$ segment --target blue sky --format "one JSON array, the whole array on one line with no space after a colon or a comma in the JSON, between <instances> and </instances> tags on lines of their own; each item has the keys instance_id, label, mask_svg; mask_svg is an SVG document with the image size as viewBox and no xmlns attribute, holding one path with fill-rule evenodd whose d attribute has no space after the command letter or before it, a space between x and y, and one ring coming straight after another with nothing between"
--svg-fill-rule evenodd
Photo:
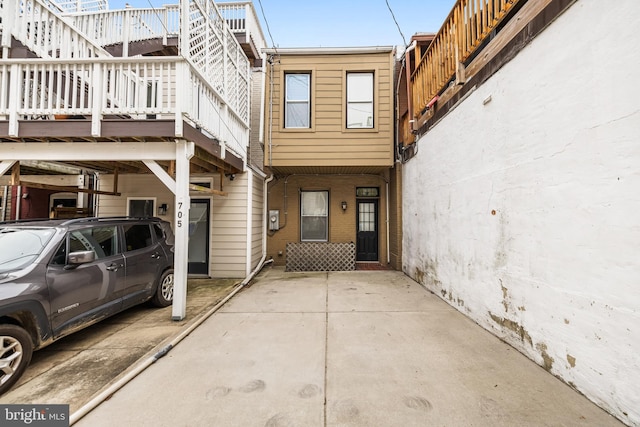
<instances>
[{"instance_id":1,"label":"blue sky","mask_svg":"<svg viewBox=\"0 0 640 427\"><path fill-rule=\"evenodd\" d=\"M253 0L254 6L261 21L267 44L271 46L272 42L263 19L263 9L276 47L335 47L404 45L403 39L384 0ZM437 32L454 5L456 0L388 0L407 43L415 32ZM127 3L135 7L159 7L165 4L175 4L178 0L109 0L110 9L121 9Z\"/></svg>"}]
</instances>

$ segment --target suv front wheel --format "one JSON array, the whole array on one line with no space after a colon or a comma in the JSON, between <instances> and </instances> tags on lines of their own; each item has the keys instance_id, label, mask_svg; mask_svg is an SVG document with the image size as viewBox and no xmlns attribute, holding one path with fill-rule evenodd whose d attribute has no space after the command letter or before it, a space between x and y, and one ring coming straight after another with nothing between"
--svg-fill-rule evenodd
<instances>
[{"instance_id":1,"label":"suv front wheel","mask_svg":"<svg viewBox=\"0 0 640 427\"><path fill-rule=\"evenodd\" d=\"M173 299L174 285L174 271L171 269L164 271L160 277L155 293L151 301L154 306L160 307L164 307L168 306L172 303Z\"/></svg>"},{"instance_id":2,"label":"suv front wheel","mask_svg":"<svg viewBox=\"0 0 640 427\"><path fill-rule=\"evenodd\" d=\"M18 326L9 324L0 325L0 394L2 394L12 387L19 379L29 364L32 356L33 348L33 344L30 335L22 328Z\"/></svg>"}]
</instances>

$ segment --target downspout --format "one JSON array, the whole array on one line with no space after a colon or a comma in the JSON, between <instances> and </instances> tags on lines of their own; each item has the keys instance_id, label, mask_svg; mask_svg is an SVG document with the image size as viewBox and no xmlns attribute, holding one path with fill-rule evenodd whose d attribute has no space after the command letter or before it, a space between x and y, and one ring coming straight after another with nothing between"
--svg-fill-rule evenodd
<instances>
[{"instance_id":1,"label":"downspout","mask_svg":"<svg viewBox=\"0 0 640 427\"><path fill-rule=\"evenodd\" d=\"M252 252L252 242L253 226L252 222L253 200L253 172L251 168L247 168L247 178L248 180L246 188L247 188L247 209L246 224L247 222L246 231L246 260L245 275L249 275L251 270Z\"/></svg>"},{"instance_id":2,"label":"downspout","mask_svg":"<svg viewBox=\"0 0 640 427\"><path fill-rule=\"evenodd\" d=\"M401 80L402 73L405 71L403 69L406 65L406 59L402 61L401 66L400 72L398 74L398 80L396 86L394 95L395 95L394 101L395 107L395 127L394 162L401 160L400 133L401 133L400 120L401 115L400 114L399 96Z\"/></svg>"},{"instance_id":3,"label":"downspout","mask_svg":"<svg viewBox=\"0 0 640 427\"><path fill-rule=\"evenodd\" d=\"M406 87L407 93L407 102L409 121L410 126L412 131L414 126L415 121L413 117L413 103L411 87L411 75L410 56L410 52L414 50L417 44L415 39L408 48L404 51L405 59Z\"/></svg>"},{"instance_id":4,"label":"downspout","mask_svg":"<svg viewBox=\"0 0 640 427\"><path fill-rule=\"evenodd\" d=\"M269 56L268 62L270 67L269 78L270 89L269 98L269 130L268 134L269 144L269 167L272 168L272 138L273 120L272 116L273 112L273 71L274 67L273 60L274 62L273 56Z\"/></svg>"},{"instance_id":5,"label":"downspout","mask_svg":"<svg viewBox=\"0 0 640 427\"><path fill-rule=\"evenodd\" d=\"M260 104L260 111L259 134L259 138L258 140L260 144L264 144L264 126L265 101L266 93L266 68L262 67L261 71L262 77L261 81Z\"/></svg>"},{"instance_id":6,"label":"downspout","mask_svg":"<svg viewBox=\"0 0 640 427\"><path fill-rule=\"evenodd\" d=\"M272 174L264 181L263 188L263 196L264 200L263 207L263 234L262 232L263 238L262 247L263 257L266 257L267 249L267 234L269 225L268 222L268 184L274 180L274 175Z\"/></svg>"},{"instance_id":7,"label":"downspout","mask_svg":"<svg viewBox=\"0 0 640 427\"><path fill-rule=\"evenodd\" d=\"M389 214L390 210L389 191L389 184L388 180L385 180L386 198L385 196L386 214L386 247L387 265L390 264L390 227Z\"/></svg>"}]
</instances>

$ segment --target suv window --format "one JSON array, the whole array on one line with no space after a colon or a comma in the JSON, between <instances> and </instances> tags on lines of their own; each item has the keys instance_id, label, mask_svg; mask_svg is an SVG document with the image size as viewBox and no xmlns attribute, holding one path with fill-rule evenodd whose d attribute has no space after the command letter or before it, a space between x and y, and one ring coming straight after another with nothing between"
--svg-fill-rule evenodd
<instances>
[{"instance_id":1,"label":"suv window","mask_svg":"<svg viewBox=\"0 0 640 427\"><path fill-rule=\"evenodd\" d=\"M96 259L99 259L112 256L118 253L117 234L117 228L114 226L102 226L73 231L68 234L69 252L86 251L94 251ZM66 264L66 238L56 252L51 263L61 265Z\"/></svg>"},{"instance_id":2,"label":"suv window","mask_svg":"<svg viewBox=\"0 0 640 427\"><path fill-rule=\"evenodd\" d=\"M154 231L157 239L160 240L164 239L164 232L162 228L159 224L154 223L153 226Z\"/></svg>"},{"instance_id":3,"label":"suv window","mask_svg":"<svg viewBox=\"0 0 640 427\"><path fill-rule=\"evenodd\" d=\"M123 227L125 236L126 251L131 251L144 248L152 245L153 243L151 232L150 228L148 224L136 224L132 225L126 225Z\"/></svg>"}]
</instances>

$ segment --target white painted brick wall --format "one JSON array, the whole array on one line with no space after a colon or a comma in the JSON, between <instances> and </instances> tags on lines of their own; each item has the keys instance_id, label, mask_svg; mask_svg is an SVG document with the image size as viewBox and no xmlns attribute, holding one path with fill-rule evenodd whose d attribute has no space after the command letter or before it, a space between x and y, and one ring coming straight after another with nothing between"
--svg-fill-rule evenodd
<instances>
[{"instance_id":1,"label":"white painted brick wall","mask_svg":"<svg viewBox=\"0 0 640 427\"><path fill-rule=\"evenodd\" d=\"M579 0L494 76L474 92L419 141L418 155L404 166L403 270L496 335L498 335L627 424L640 426L640 220L640 45L637 41L637 18L640 14L640 2L633 0L603 2Z\"/></svg>"}]
</instances>

